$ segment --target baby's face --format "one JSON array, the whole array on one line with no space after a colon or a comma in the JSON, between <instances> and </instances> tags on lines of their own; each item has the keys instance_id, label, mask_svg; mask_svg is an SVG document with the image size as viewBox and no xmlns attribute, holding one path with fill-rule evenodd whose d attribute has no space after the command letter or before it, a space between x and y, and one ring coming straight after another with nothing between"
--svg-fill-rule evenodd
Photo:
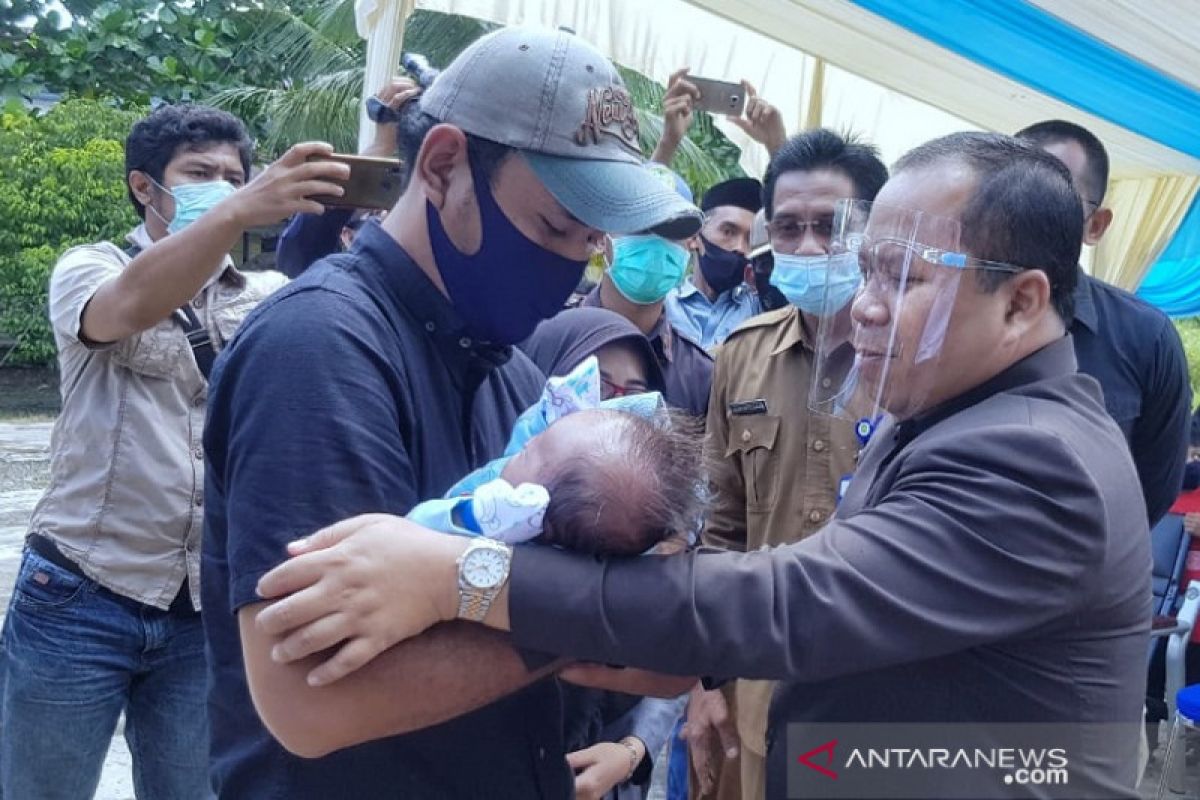
<instances>
[{"instance_id":1,"label":"baby's face","mask_svg":"<svg viewBox=\"0 0 1200 800\"><path fill-rule=\"evenodd\" d=\"M583 410L557 420L547 430L531 439L520 452L509 461L499 475L513 486L525 483L547 484L557 471L558 467L575 455L586 453L594 453L604 449L612 434L609 412L593 410Z\"/></svg>"}]
</instances>

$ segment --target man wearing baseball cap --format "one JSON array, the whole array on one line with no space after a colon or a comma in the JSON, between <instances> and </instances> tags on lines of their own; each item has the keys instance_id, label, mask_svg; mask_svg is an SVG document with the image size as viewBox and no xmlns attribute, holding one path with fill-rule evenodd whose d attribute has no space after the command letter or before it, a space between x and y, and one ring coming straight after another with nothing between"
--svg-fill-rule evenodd
<instances>
[{"instance_id":1,"label":"man wearing baseball cap","mask_svg":"<svg viewBox=\"0 0 1200 800\"><path fill-rule=\"evenodd\" d=\"M364 225L349 253L328 257L258 308L224 352L210 389L203 589L209 657L213 782L222 798L567 798L573 782L564 758L558 691L547 667L516 652L502 639L449 627L416 645L396 647L352 679L325 686L305 680L310 663L291 664L255 620L265 606L254 590L259 577L287 558L287 542L342 518L368 512L405 513L420 499L438 496L459 476L500 455L516 415L536 400L545 378L512 346L560 308L606 233L652 231L677 240L699 229L700 212L641 166L636 122L629 96L612 64L592 46L567 32L512 27L488 35L466 49L404 114L398 135L408 174L405 191L384 222ZM462 659L462 635L488 655Z\"/></svg>"}]
</instances>

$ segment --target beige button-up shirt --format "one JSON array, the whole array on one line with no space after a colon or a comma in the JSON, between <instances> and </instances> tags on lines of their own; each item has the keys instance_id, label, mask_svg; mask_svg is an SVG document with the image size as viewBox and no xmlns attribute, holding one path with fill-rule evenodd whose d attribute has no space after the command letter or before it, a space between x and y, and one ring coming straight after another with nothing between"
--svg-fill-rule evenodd
<instances>
[{"instance_id":1,"label":"beige button-up shirt","mask_svg":"<svg viewBox=\"0 0 1200 800\"><path fill-rule=\"evenodd\" d=\"M109 241L72 248L60 258L51 276L49 311L58 350L63 408L51 434L51 482L33 512L30 531L50 538L84 573L115 593L166 610L187 578L193 607L200 609L199 575L204 475L202 436L207 388L180 324L181 312L138 334L112 344L97 346L80 340L82 312L98 288L118 275L132 259L119 247ZM287 281L280 273L240 273L228 259L191 303L219 351L255 305ZM144 249L153 243L141 225L127 239Z\"/></svg>"},{"instance_id":2,"label":"beige button-up shirt","mask_svg":"<svg viewBox=\"0 0 1200 800\"><path fill-rule=\"evenodd\" d=\"M718 350L707 426L712 502L701 538L705 544L731 550L747 551L793 543L818 532L834 514L840 480L853 472L859 448L852 423L808 410L809 389L814 363L814 348L797 309L791 305L745 321ZM741 680L726 687L726 696L733 700L742 744L761 756L766 754L767 718L774 682Z\"/></svg>"}]
</instances>

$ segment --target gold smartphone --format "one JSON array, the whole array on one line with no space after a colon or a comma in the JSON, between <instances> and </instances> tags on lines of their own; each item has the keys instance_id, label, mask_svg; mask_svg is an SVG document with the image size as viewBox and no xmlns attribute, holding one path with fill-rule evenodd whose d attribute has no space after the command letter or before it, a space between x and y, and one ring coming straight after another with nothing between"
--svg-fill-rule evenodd
<instances>
[{"instance_id":1,"label":"gold smartphone","mask_svg":"<svg viewBox=\"0 0 1200 800\"><path fill-rule=\"evenodd\" d=\"M403 166L399 160L393 159L335 153L328 156L316 156L309 160L333 161L346 164L350 167L350 178L340 183L346 191L341 197L317 196L311 198L327 206L391 210L402 193Z\"/></svg>"},{"instance_id":2,"label":"gold smartphone","mask_svg":"<svg viewBox=\"0 0 1200 800\"><path fill-rule=\"evenodd\" d=\"M714 114L741 116L744 111L746 103L745 91L741 84L704 78L688 75L683 79L696 86L700 93L700 98L694 104L695 108Z\"/></svg>"}]
</instances>

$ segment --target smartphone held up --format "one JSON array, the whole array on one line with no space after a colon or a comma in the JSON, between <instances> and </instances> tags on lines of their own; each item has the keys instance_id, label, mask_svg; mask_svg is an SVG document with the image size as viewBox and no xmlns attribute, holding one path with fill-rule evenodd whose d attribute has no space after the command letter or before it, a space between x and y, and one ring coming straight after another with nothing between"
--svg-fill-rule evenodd
<instances>
[{"instance_id":1,"label":"smartphone held up","mask_svg":"<svg viewBox=\"0 0 1200 800\"><path fill-rule=\"evenodd\" d=\"M740 116L744 113L747 99L744 87L739 83L711 79L688 75L685 79L699 90L700 96L695 102L695 108L714 114Z\"/></svg>"},{"instance_id":2,"label":"smartphone held up","mask_svg":"<svg viewBox=\"0 0 1200 800\"><path fill-rule=\"evenodd\" d=\"M316 196L312 198L326 206L333 207L388 210L392 208L401 195L403 175L401 161L394 159L334 153L326 156L316 156L311 160L326 160L347 164L350 168L350 176L345 182L337 182L345 189L341 197L327 196Z\"/></svg>"}]
</instances>

